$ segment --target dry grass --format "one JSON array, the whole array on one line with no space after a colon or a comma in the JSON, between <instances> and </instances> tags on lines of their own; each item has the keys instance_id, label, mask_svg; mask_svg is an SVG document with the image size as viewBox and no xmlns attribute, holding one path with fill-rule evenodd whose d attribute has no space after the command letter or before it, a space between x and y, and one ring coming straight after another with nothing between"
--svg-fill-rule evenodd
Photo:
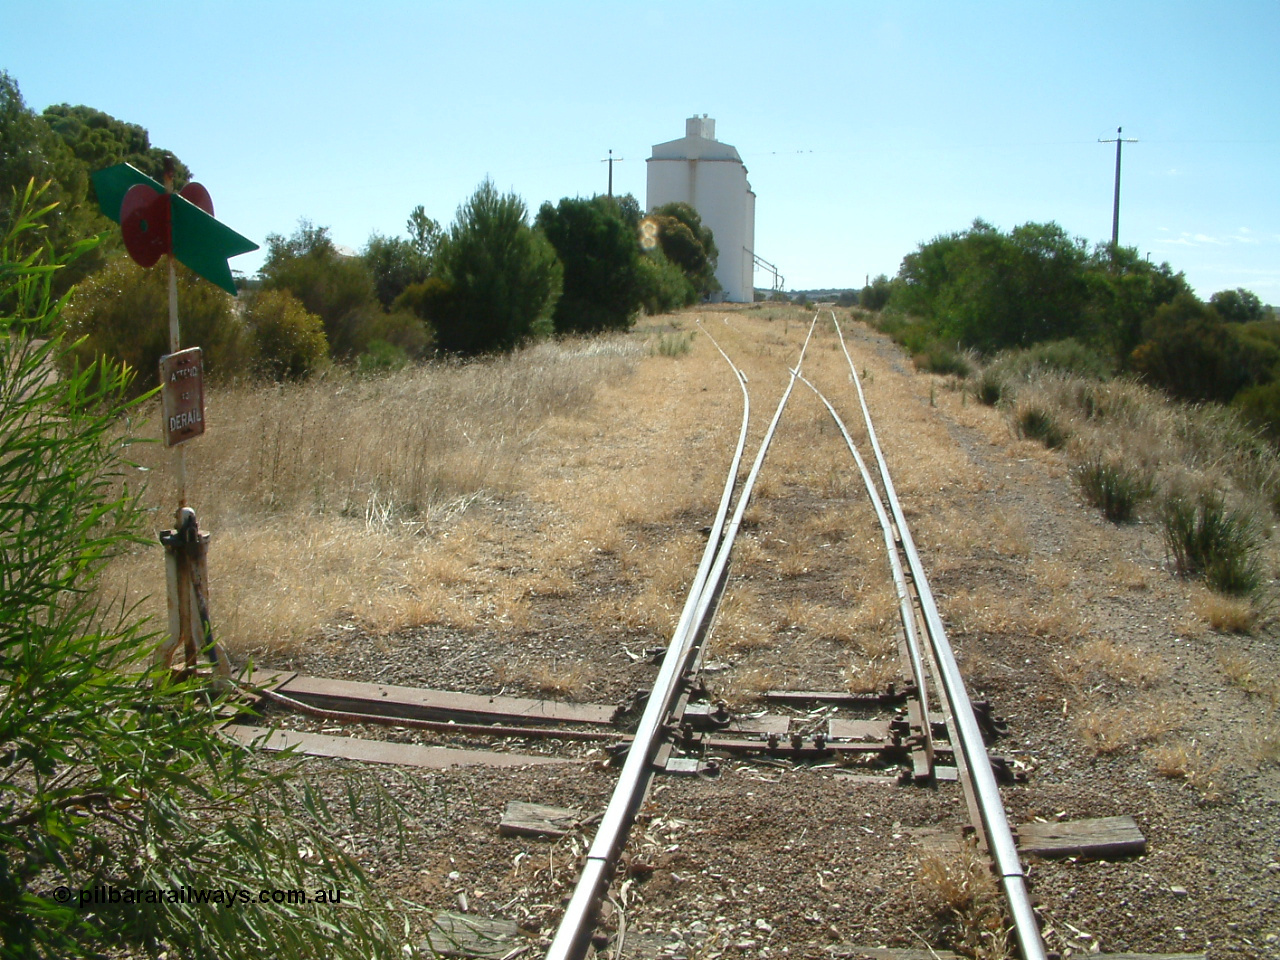
<instances>
[{"instance_id":1,"label":"dry grass","mask_svg":"<svg viewBox=\"0 0 1280 960\"><path fill-rule=\"evenodd\" d=\"M1260 765L1268 764L1280 765L1280 721L1272 719L1265 723L1253 726L1244 738L1246 752Z\"/></svg>"},{"instance_id":2,"label":"dry grass","mask_svg":"<svg viewBox=\"0 0 1280 960\"><path fill-rule=\"evenodd\" d=\"M1175 744L1160 745L1149 749L1146 754L1159 775L1167 778L1184 780L1205 803L1216 803L1224 800L1228 792L1222 762L1208 758L1198 744L1191 742L1180 742Z\"/></svg>"},{"instance_id":3,"label":"dry grass","mask_svg":"<svg viewBox=\"0 0 1280 960\"><path fill-rule=\"evenodd\" d=\"M581 694L590 677L590 670L587 664L558 662L550 663L543 662L534 665L528 672L527 683L539 694L550 697L575 697Z\"/></svg>"},{"instance_id":4,"label":"dry grass","mask_svg":"<svg viewBox=\"0 0 1280 960\"><path fill-rule=\"evenodd\" d=\"M846 689L851 693L872 693L885 690L891 682L896 681L900 674L900 662L895 654L855 660L842 670L842 676Z\"/></svg>"},{"instance_id":5,"label":"dry grass","mask_svg":"<svg viewBox=\"0 0 1280 960\"><path fill-rule=\"evenodd\" d=\"M1075 726L1077 734L1099 755L1113 755L1140 745L1157 741L1166 734L1180 728L1186 720L1180 708L1166 701L1150 701L1133 706L1100 706L1087 709L1077 716Z\"/></svg>"},{"instance_id":6,"label":"dry grass","mask_svg":"<svg viewBox=\"0 0 1280 960\"><path fill-rule=\"evenodd\" d=\"M1240 634L1252 633L1258 620L1258 611L1254 603L1247 597L1234 597L1207 590L1197 590L1192 597L1191 608L1196 617L1208 624L1212 629L1222 632Z\"/></svg>"},{"instance_id":7,"label":"dry grass","mask_svg":"<svg viewBox=\"0 0 1280 960\"><path fill-rule=\"evenodd\" d=\"M920 858L916 875L916 887L926 904L944 924L944 933L953 949L977 960L1004 960L1010 956L1009 933L1002 907L1003 900L999 885L975 843L969 840L953 853L926 853Z\"/></svg>"},{"instance_id":8,"label":"dry grass","mask_svg":"<svg viewBox=\"0 0 1280 960\"><path fill-rule=\"evenodd\" d=\"M1094 637L1082 642L1055 663L1055 669L1060 679L1076 687L1096 683L1101 677L1125 686L1147 689L1165 679L1169 671L1165 662L1147 652L1128 644L1118 644L1110 640Z\"/></svg>"},{"instance_id":9,"label":"dry grass","mask_svg":"<svg viewBox=\"0 0 1280 960\"><path fill-rule=\"evenodd\" d=\"M1236 648L1224 648L1218 652L1217 661L1229 683L1251 696L1256 696L1268 700L1273 710L1280 706L1280 679L1256 661Z\"/></svg>"},{"instance_id":10,"label":"dry grass","mask_svg":"<svg viewBox=\"0 0 1280 960\"><path fill-rule=\"evenodd\" d=\"M751 667L737 670L730 674L714 692L716 696L724 699L731 708L738 708L755 702L767 691L776 687L779 680L779 674L774 668L758 667Z\"/></svg>"}]
</instances>

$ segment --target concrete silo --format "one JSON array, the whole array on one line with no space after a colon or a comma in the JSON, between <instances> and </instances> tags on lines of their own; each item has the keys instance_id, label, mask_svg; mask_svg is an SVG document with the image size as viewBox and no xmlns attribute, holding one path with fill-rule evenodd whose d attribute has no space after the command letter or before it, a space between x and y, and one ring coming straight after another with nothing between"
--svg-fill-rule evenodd
<instances>
[{"instance_id":1,"label":"concrete silo","mask_svg":"<svg viewBox=\"0 0 1280 960\"><path fill-rule=\"evenodd\" d=\"M712 230L719 253L716 277L722 287L718 299L733 302L751 302L754 298L754 228L755 196L747 179L747 171L735 147L715 140L715 120L704 115L686 120L686 137L654 145L647 163L647 211L674 201L686 202L697 211L703 223Z\"/></svg>"}]
</instances>

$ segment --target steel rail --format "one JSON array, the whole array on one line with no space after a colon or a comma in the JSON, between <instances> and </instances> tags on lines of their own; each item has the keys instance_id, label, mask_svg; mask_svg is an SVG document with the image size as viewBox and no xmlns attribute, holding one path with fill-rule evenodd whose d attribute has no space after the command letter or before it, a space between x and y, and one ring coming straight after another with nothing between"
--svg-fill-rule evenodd
<instances>
[{"instance_id":1,"label":"steel rail","mask_svg":"<svg viewBox=\"0 0 1280 960\"><path fill-rule=\"evenodd\" d=\"M694 632L696 612L719 548L746 442L749 423L750 403L745 376L712 338L711 339L737 379L743 396L743 411L740 432L715 518L701 559L678 622L630 746L620 776L599 825L577 883L546 956L550 960L574 960L584 954L594 923L595 911L652 775L651 763L681 675L687 639Z\"/></svg>"},{"instance_id":2,"label":"steel rail","mask_svg":"<svg viewBox=\"0 0 1280 960\"><path fill-rule=\"evenodd\" d=\"M721 539L718 535L727 511L745 443L747 394L745 377L709 334L709 338L734 371L744 392L744 418L739 444L703 558L636 732L621 773L591 845L583 869L546 956L547 960L579 960L586 952L598 903L609 881L616 862L653 773L652 760L670 709L695 647L694 642L724 576L732 546L765 455L797 376L793 372L738 498L734 514ZM816 313L801 351L798 370L817 323Z\"/></svg>"},{"instance_id":3,"label":"steel rail","mask_svg":"<svg viewBox=\"0 0 1280 960\"><path fill-rule=\"evenodd\" d=\"M855 385L872 449L875 456L885 495L896 523L924 616L931 648L939 668L939 680L955 721L961 751L966 762L993 860L1000 877L1014 925L1014 932L1023 960L1045 960L1046 952L1027 890L1024 873L980 729L912 537L907 525L876 434L862 386L839 325L832 310L831 315Z\"/></svg>"},{"instance_id":4,"label":"steel rail","mask_svg":"<svg viewBox=\"0 0 1280 960\"><path fill-rule=\"evenodd\" d=\"M809 380L800 375L800 380L808 386L825 406L841 433L857 465L881 528L898 599L900 618L903 624L912 672L917 688L927 755L931 768L933 761L933 744L932 729L929 717L929 688L917 628L916 611L900 558L895 527L887 513L865 462L850 435L843 420L829 401Z\"/></svg>"}]
</instances>

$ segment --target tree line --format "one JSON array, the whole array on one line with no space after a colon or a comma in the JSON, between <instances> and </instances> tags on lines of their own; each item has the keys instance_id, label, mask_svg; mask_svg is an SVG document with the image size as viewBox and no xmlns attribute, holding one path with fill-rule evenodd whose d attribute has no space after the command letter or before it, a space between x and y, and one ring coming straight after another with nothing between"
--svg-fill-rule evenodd
<instances>
[{"instance_id":1,"label":"tree line","mask_svg":"<svg viewBox=\"0 0 1280 960\"><path fill-rule=\"evenodd\" d=\"M419 205L409 212L402 236L374 233L355 256L345 255L325 227L302 219L290 235L269 234L266 260L258 276L241 282L241 295L233 299L178 267L184 342L203 347L210 377L304 378L336 362L363 371L383 371L440 354L469 355L509 350L538 337L628 329L642 312L657 314L696 302L719 288L713 276L718 256L712 233L687 204L669 204L645 215L633 196L573 198L542 204L534 217L519 195L501 192L485 179L444 228ZM166 152L152 145L146 129L85 106L57 105L37 114L25 106L16 81L0 70L0 206L8 208L29 182L50 183L46 198L59 204L43 226L55 248L95 234L103 240L93 252L58 272L54 293L75 289L65 316L80 345L69 356L83 365L104 354L137 370L136 389L153 386L157 359L167 351L167 295L163 271L143 270L130 261L112 224L99 212L88 173L124 161L158 179ZM189 167L174 158L178 187L190 179ZM1 228L13 217L13 209L0 209Z\"/></svg>"},{"instance_id":2,"label":"tree line","mask_svg":"<svg viewBox=\"0 0 1280 960\"><path fill-rule=\"evenodd\" d=\"M905 257L895 278L879 276L860 291L861 306L881 313L881 324L927 365L942 371L962 369L964 349L987 356L1000 351L1068 340L1083 346L1099 371L1137 376L1183 401L1232 403L1265 430L1280 439L1280 322L1252 291L1241 289L1219 291L1202 302L1180 271L1143 259L1135 248L1089 243L1071 236L1057 223L1026 223L1005 233L979 218L967 230L940 235Z\"/></svg>"}]
</instances>

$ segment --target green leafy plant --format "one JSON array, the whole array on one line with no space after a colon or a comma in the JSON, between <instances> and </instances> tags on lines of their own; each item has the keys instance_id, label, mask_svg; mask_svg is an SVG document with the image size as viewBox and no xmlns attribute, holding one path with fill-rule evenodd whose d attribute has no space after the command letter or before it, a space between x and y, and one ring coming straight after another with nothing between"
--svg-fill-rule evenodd
<instances>
[{"instance_id":1,"label":"green leafy plant","mask_svg":"<svg viewBox=\"0 0 1280 960\"><path fill-rule=\"evenodd\" d=\"M154 641L132 611L101 601L97 589L100 572L113 557L137 544L140 510L120 429L150 396L130 400L130 369L105 357L77 367L62 317L65 300L51 296L56 273L92 243L81 243L63 255L41 241L44 220L53 208L33 185L20 195L0 244L0 464L0 738L0 958L102 957L123 947L173 957L399 957L401 949L389 932L387 914L355 862L330 840L323 821L328 811L298 776L298 761L270 761L219 734L227 702L206 692L197 678L181 681L149 665ZM343 905L259 902L263 889L340 893ZM246 891L231 907L186 896L186 891ZM109 901L112 890L142 891L143 902Z\"/></svg>"},{"instance_id":2,"label":"green leafy plant","mask_svg":"<svg viewBox=\"0 0 1280 960\"><path fill-rule=\"evenodd\" d=\"M1153 495L1154 483L1151 474L1116 457L1096 454L1079 461L1072 466L1071 474L1088 502L1099 509L1107 519L1115 523L1125 523L1133 520L1139 507Z\"/></svg>"},{"instance_id":3,"label":"green leafy plant","mask_svg":"<svg viewBox=\"0 0 1280 960\"><path fill-rule=\"evenodd\" d=\"M1007 389L1005 378L999 370L989 367L984 369L977 377L973 389L975 397L982 403L988 406L996 406L1004 396Z\"/></svg>"},{"instance_id":4,"label":"green leafy plant","mask_svg":"<svg viewBox=\"0 0 1280 960\"><path fill-rule=\"evenodd\" d=\"M1168 495L1161 506L1161 518L1165 541L1173 557L1177 571L1183 576L1202 578L1215 589L1227 594L1242 595L1253 593L1261 586L1264 575L1261 553L1263 534L1257 518L1247 510L1229 508L1222 495L1214 491L1207 491L1193 497L1177 491Z\"/></svg>"},{"instance_id":5,"label":"green leafy plant","mask_svg":"<svg viewBox=\"0 0 1280 960\"><path fill-rule=\"evenodd\" d=\"M1019 436L1041 442L1049 449L1056 449L1062 447L1069 437L1069 431L1061 425L1052 412L1039 404L1030 403L1020 407L1015 416L1015 425Z\"/></svg>"}]
</instances>

